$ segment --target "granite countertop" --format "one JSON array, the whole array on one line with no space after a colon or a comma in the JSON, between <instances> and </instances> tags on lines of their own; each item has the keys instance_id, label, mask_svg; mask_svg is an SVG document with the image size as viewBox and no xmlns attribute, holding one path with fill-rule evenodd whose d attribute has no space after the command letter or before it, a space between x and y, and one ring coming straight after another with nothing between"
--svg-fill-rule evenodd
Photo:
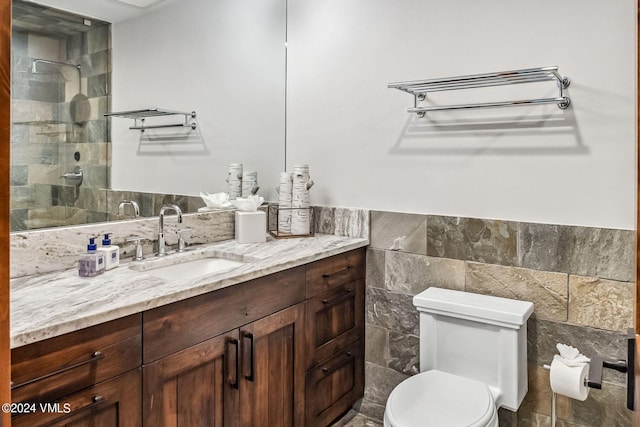
<instances>
[{"instance_id":1,"label":"granite countertop","mask_svg":"<svg viewBox=\"0 0 640 427\"><path fill-rule=\"evenodd\" d=\"M211 254L242 262L224 271L202 276L196 279L166 280L153 274L153 270L136 271L131 268L136 262L127 262L99 276L88 278L78 276L77 268L44 274L11 279L11 348L14 348L140 312L243 282L368 245L368 239L318 234L310 238L273 239L269 237L266 243L240 244L232 240L190 247L189 252L204 251ZM188 251L184 254L171 254L163 259L190 255ZM148 256L145 261L155 261Z\"/></svg>"}]
</instances>

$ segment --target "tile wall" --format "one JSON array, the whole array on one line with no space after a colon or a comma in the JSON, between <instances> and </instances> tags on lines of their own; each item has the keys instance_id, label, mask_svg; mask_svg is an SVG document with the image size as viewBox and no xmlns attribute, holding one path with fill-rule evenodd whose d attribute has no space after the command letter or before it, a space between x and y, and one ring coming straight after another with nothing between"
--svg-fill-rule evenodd
<instances>
[{"instance_id":1,"label":"tile wall","mask_svg":"<svg viewBox=\"0 0 640 427\"><path fill-rule=\"evenodd\" d=\"M632 327L634 307L634 231L467 218L372 211L370 245L367 255L366 382L361 412L374 420L381 420L388 395L396 384L419 371L419 344L418 315L412 304L412 296L431 286L435 286L531 301L535 304L535 311L528 323L528 363L529 391L517 414L501 409L500 426L550 426L551 395L548 372L541 365L551 362L557 342L573 345L587 355L597 352L613 358L626 358L626 328ZM592 390L585 403L558 397L558 426L631 426L631 412L626 409L625 377L615 372L606 372L603 390Z\"/></svg>"},{"instance_id":2,"label":"tile wall","mask_svg":"<svg viewBox=\"0 0 640 427\"><path fill-rule=\"evenodd\" d=\"M109 186L110 135L107 119L102 115L108 111L110 99L111 47L110 24L96 20L87 21L83 17L32 3L13 0L12 57L11 202L11 230L19 230L102 221L106 220L105 203L106 191ZM84 170L84 180L81 186L68 185L61 176L72 171L76 165ZM54 64L49 60L70 65Z\"/></svg>"}]
</instances>

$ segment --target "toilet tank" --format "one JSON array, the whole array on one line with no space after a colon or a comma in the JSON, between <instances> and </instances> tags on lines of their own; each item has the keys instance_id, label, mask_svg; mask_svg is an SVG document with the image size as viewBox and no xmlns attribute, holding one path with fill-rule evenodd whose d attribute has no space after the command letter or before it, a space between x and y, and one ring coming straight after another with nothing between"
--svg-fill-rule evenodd
<instances>
[{"instance_id":1,"label":"toilet tank","mask_svg":"<svg viewBox=\"0 0 640 427\"><path fill-rule=\"evenodd\" d=\"M528 389L527 374L527 320L533 311L533 304L530 302L431 287L414 297L413 302L420 314L420 371L436 369L476 380L487 384L497 396L496 405L516 412Z\"/></svg>"}]
</instances>

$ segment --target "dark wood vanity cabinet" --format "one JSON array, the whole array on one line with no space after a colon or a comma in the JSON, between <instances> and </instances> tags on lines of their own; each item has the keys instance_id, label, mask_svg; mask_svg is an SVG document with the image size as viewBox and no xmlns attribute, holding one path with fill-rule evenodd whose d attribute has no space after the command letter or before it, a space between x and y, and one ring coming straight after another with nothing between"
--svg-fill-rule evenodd
<instances>
[{"instance_id":1,"label":"dark wood vanity cabinet","mask_svg":"<svg viewBox=\"0 0 640 427\"><path fill-rule=\"evenodd\" d=\"M141 425L141 314L130 316L18 348L12 350L12 396L13 408L12 425L29 427L45 425L58 426L89 426L104 427Z\"/></svg>"},{"instance_id":2,"label":"dark wood vanity cabinet","mask_svg":"<svg viewBox=\"0 0 640 427\"><path fill-rule=\"evenodd\" d=\"M68 334L14 349L12 353L13 402L32 402L55 405L47 411L13 417L13 426L180 426L219 426L230 427L279 426L326 426L350 408L363 394L364 370L363 352L364 314L364 248L283 271ZM53 412L57 402L60 413Z\"/></svg>"},{"instance_id":3,"label":"dark wood vanity cabinet","mask_svg":"<svg viewBox=\"0 0 640 427\"><path fill-rule=\"evenodd\" d=\"M306 275L307 305L307 324L306 345L307 349L306 396L306 426L326 426L350 408L364 393L364 323L365 249L359 249L308 264Z\"/></svg>"},{"instance_id":4,"label":"dark wood vanity cabinet","mask_svg":"<svg viewBox=\"0 0 640 427\"><path fill-rule=\"evenodd\" d=\"M143 418L145 426L163 426L186 425L191 427L228 426L304 426L305 335L305 267L299 267L153 310L145 314L143 325L146 359L160 358L143 365ZM177 342L184 348L167 356L163 354L175 350Z\"/></svg>"}]
</instances>

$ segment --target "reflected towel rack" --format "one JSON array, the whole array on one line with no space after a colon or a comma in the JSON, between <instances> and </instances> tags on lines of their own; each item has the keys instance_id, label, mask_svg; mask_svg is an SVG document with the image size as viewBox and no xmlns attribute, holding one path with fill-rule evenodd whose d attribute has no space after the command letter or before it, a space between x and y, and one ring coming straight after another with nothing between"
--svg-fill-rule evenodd
<instances>
[{"instance_id":1,"label":"reflected towel rack","mask_svg":"<svg viewBox=\"0 0 640 427\"><path fill-rule=\"evenodd\" d=\"M479 108L488 107L498 107L531 105L553 103L557 104L560 109L567 109L571 103L569 97L565 95L564 91L570 84L570 79L559 74L557 66L535 68L488 73L417 81L398 82L388 84L388 88L394 88L414 95L414 107L406 109L410 113L414 113L423 118L426 112L433 111ZM556 81L560 92L557 97L494 102L436 106L418 106L418 102L426 99L427 93L432 92L445 91L527 83L536 83L546 81Z\"/></svg>"},{"instance_id":2,"label":"reflected towel rack","mask_svg":"<svg viewBox=\"0 0 640 427\"><path fill-rule=\"evenodd\" d=\"M196 129L196 122L192 119L196 119L196 111L185 112L169 110L157 108L150 108L146 109L126 111L107 113L103 115L106 117L117 117L133 119L134 121L134 126L130 127L129 129L139 130L143 132L147 129L151 129L175 127L191 127L192 129ZM161 124L153 125L145 125L145 119L151 117L170 116L173 115L184 115L184 122L178 123Z\"/></svg>"}]
</instances>

